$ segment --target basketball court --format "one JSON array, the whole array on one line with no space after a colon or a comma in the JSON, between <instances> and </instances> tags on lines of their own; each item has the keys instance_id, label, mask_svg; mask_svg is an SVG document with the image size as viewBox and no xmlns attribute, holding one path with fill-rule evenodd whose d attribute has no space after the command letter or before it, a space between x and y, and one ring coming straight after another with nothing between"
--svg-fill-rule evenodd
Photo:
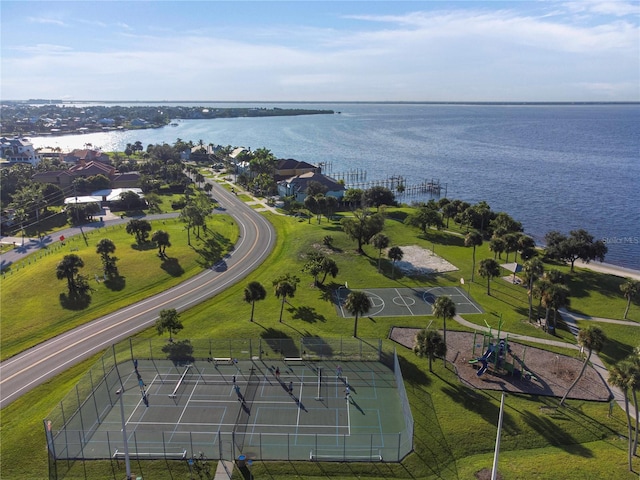
<instances>
[{"instance_id":1,"label":"basketball court","mask_svg":"<svg viewBox=\"0 0 640 480\"><path fill-rule=\"evenodd\" d=\"M423 288L395 288L365 289L359 290L366 293L373 305L367 315L371 317L377 317L424 316L433 315L433 305L439 296L448 296L455 304L457 314L478 314L483 313L482 309L461 287L427 287ZM339 287L334 294L334 299L338 313L344 318L353 317L344 307L344 303L351 290L346 287Z\"/></svg>"}]
</instances>

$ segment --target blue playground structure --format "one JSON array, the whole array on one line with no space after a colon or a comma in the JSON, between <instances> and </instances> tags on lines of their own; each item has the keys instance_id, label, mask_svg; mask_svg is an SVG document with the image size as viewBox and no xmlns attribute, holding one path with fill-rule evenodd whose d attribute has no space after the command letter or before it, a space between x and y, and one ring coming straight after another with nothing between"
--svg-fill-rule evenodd
<instances>
[{"instance_id":1,"label":"blue playground structure","mask_svg":"<svg viewBox=\"0 0 640 480\"><path fill-rule=\"evenodd\" d=\"M513 362L507 362L507 354L511 352L508 343L508 334L504 339L500 339L500 335L502 320L500 320L498 329L497 342L494 342L494 338L491 326L485 321L490 331L483 333L483 340L482 347L484 354L469 361L472 364L482 364L475 375L481 376L486 372L490 365L493 365L496 370L504 370L513 375L515 369ZM475 354L476 347L481 347L476 342L477 331L474 335L473 353Z\"/></svg>"}]
</instances>

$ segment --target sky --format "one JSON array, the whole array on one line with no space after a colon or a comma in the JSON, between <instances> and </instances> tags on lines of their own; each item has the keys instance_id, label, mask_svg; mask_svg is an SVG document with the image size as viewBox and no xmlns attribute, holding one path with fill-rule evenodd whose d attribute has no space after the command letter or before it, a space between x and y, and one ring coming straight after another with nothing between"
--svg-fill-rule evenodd
<instances>
[{"instance_id":1,"label":"sky","mask_svg":"<svg viewBox=\"0 0 640 480\"><path fill-rule=\"evenodd\" d=\"M59 99L70 101L288 101L327 102L374 101L539 102L640 101L640 0L510 1L290 1L88 1L1 1L0 6L0 100Z\"/></svg>"}]
</instances>

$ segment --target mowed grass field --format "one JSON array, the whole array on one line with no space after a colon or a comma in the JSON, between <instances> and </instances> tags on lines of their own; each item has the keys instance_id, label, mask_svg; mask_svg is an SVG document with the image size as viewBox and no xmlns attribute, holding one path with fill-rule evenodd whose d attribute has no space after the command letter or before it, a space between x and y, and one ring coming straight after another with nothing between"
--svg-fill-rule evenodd
<instances>
[{"instance_id":1,"label":"mowed grass field","mask_svg":"<svg viewBox=\"0 0 640 480\"><path fill-rule=\"evenodd\" d=\"M462 236L435 231L425 235L401 224L404 209L390 209L385 231L394 245L417 245L431 249L461 269L453 273L423 278L391 277L391 264L383 259L382 273L377 272L377 250L365 246L366 255L355 254L355 244L343 234L338 223L324 221L319 225L286 217L269 215L278 232L278 244L269 259L245 280L180 316L185 327L175 338L295 338L302 336L351 337L354 320L338 317L328 297L332 289L348 281L350 289L401 286L458 286L460 278L470 279L472 249L462 247ZM428 362L415 356L410 350L397 346L415 424L414 452L399 464L372 464L255 462L252 471L255 478L340 478L473 479L478 471L491 468L500 400L499 393L472 390L459 383L455 374L436 361L433 374L428 372ZM626 456L626 422L623 411L616 407L610 418L608 403L569 401L566 408L558 408L558 399L511 394L506 398L500 471L504 479L565 479L638 478L628 472ZM41 479L48 475L42 420L73 387L95 359L75 367L2 409L2 478ZM498 279L492 282L492 297L486 296L486 281L478 277L470 287L471 296L482 305L487 314L465 316L468 320L483 325L485 320L495 326L502 315L504 330L542 337L548 336L526 320L526 290ZM621 317L626 303L617 289L621 279L580 270L571 276L569 287L578 289L571 308L589 315ZM359 321L358 336L365 338L386 338L392 326L422 327L433 320L433 328L442 328L441 320L430 317L364 318ZM640 342L639 329L602 323L601 327L611 339L603 357L609 364L621 359ZM307 252L317 248L333 257L341 271L335 279L328 278L324 287L313 288L311 275L300 272ZM134 461L133 470L146 479L189 479L191 474L185 462ZM76 462L67 478L118 479L125 475L122 462ZM283 324L278 322L280 302L273 294L272 281L283 273L297 274L301 280L296 293L285 309ZM266 300L256 303L255 322L249 322L251 306L243 301L243 286L254 280L262 282L268 293ZM476 260L493 256L485 244L477 249ZM333 236L333 249L324 246L322 239L327 235ZM633 305L629 317L636 320L640 317L638 306ZM137 335L143 338L157 335L152 329ZM56 281L56 295L65 288L63 283ZM558 335L572 341L571 335L561 330ZM40 269L39 261L27 268ZM169 256L184 260L168 249ZM159 261L152 250L150 261ZM456 328L455 322L448 322L448 328Z\"/></svg>"},{"instance_id":2,"label":"mowed grass field","mask_svg":"<svg viewBox=\"0 0 640 480\"><path fill-rule=\"evenodd\" d=\"M152 222L153 231L162 229L169 233L171 245L166 251L167 259L161 259L153 242L140 247L135 242L135 237L126 233L124 224L91 231L86 234L86 242L80 235L66 240L64 246L58 243L33 255L13 266L2 278L0 291L2 336L0 342L1 356L3 360L46 339L110 312L128 305L178 284L202 270L203 265L223 256L235 244L238 237L238 227L229 215L213 215L208 221L208 232L202 231L200 240L192 234L192 246L188 246L185 224L176 219ZM86 308L64 308L60 296L67 293L67 282L56 278L56 266L67 254L77 254L86 264L80 271L88 280L93 290L90 303ZM121 279L111 285L103 281L101 258L96 252L96 244L103 238L108 238L115 243L118 269ZM217 251L211 247L212 242L217 245Z\"/></svg>"}]
</instances>

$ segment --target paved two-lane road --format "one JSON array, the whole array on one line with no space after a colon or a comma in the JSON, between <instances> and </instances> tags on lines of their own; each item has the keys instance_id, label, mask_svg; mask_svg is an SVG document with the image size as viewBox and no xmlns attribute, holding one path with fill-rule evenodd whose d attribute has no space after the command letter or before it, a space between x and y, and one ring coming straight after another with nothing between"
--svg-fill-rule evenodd
<instances>
[{"instance_id":1,"label":"paved two-lane road","mask_svg":"<svg viewBox=\"0 0 640 480\"><path fill-rule=\"evenodd\" d=\"M0 409L30 390L81 361L130 336L153 325L161 309L174 308L181 311L193 306L217 294L242 279L259 266L271 251L275 243L275 231L267 220L214 182L212 195L238 223L241 235L232 253L224 259L223 263L196 276L173 288L51 339L1 363L0 368Z\"/></svg>"}]
</instances>

